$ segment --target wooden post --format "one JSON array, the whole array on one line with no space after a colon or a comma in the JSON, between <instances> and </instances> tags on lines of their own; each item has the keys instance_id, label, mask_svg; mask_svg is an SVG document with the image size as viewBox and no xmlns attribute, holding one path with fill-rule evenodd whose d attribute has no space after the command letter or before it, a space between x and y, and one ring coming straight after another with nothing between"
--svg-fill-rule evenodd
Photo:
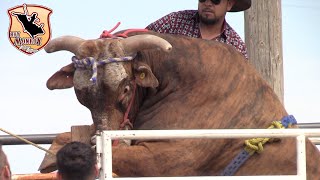
<instances>
[{"instance_id":1,"label":"wooden post","mask_svg":"<svg viewBox=\"0 0 320 180\"><path fill-rule=\"evenodd\" d=\"M91 144L91 135L92 130L90 125L79 125L77 126L72 126L71 129L71 139L72 141L76 141L88 144Z\"/></svg>"},{"instance_id":2,"label":"wooden post","mask_svg":"<svg viewBox=\"0 0 320 180\"><path fill-rule=\"evenodd\" d=\"M283 64L282 41L282 35L281 0L252 0L252 4L251 8L244 13L245 17L245 42L247 46L248 50L249 60L250 62L270 85L278 96L281 102L284 103L284 94L283 71Z\"/></svg>"}]
</instances>

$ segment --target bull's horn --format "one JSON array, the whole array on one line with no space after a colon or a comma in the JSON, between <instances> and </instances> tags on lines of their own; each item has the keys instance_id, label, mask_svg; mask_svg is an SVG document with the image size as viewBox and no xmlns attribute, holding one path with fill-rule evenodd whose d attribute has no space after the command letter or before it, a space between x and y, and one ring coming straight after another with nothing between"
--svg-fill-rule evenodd
<instances>
[{"instance_id":1,"label":"bull's horn","mask_svg":"<svg viewBox=\"0 0 320 180\"><path fill-rule=\"evenodd\" d=\"M157 36L148 34L143 34L145 35L138 35L132 36L127 38L122 41L124 47L128 53L135 53L138 51L140 51L146 49L160 48L164 51L167 52L171 51L172 47L170 43L162 38L161 38Z\"/></svg>"},{"instance_id":2,"label":"bull's horn","mask_svg":"<svg viewBox=\"0 0 320 180\"><path fill-rule=\"evenodd\" d=\"M75 54L77 53L78 48L81 43L85 41L85 40L82 39L74 36L63 36L58 38L57 38L50 41L49 42L44 48L47 53L50 53L62 50L66 50Z\"/></svg>"}]
</instances>

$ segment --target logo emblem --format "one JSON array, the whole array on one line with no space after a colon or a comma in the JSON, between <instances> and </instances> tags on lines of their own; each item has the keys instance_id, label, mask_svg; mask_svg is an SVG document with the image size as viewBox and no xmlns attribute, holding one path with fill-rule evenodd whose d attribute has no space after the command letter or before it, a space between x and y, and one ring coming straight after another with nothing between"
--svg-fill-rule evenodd
<instances>
[{"instance_id":1,"label":"logo emblem","mask_svg":"<svg viewBox=\"0 0 320 180\"><path fill-rule=\"evenodd\" d=\"M8 35L9 36L9 40L13 46L17 48L20 51L26 54L31 55L37 52L41 49L47 44L51 37L51 32L49 20L49 16L52 12L52 10L46 7L38 5L22 4L24 5L14 7L8 10L8 14L10 18L10 23Z\"/></svg>"}]
</instances>

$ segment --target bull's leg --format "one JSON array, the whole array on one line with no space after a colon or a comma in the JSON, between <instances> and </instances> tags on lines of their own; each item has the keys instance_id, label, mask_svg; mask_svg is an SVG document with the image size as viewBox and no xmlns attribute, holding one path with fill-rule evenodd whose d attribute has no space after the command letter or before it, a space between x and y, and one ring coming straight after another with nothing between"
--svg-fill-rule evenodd
<instances>
[{"instance_id":1,"label":"bull's leg","mask_svg":"<svg viewBox=\"0 0 320 180\"><path fill-rule=\"evenodd\" d=\"M93 134L94 134L95 130L95 126L94 125L88 126L90 125L84 125L80 126L72 126L71 128L71 132L67 132L57 135L49 149L49 150L55 154L66 144L72 141L77 141L85 143L90 144L90 139ZM46 173L51 172L57 170L56 163L56 159L55 155L49 154L47 153L44 158L38 170L42 173Z\"/></svg>"},{"instance_id":2,"label":"bull's leg","mask_svg":"<svg viewBox=\"0 0 320 180\"><path fill-rule=\"evenodd\" d=\"M199 175L204 170L199 170L199 168L206 157L209 153L203 153L201 148L196 148L196 142L187 140L189 141L178 141L151 142L143 142L138 145L117 147L112 147L113 157L113 172L122 177L138 177L151 176L149 177L158 176L184 176Z\"/></svg>"},{"instance_id":3,"label":"bull's leg","mask_svg":"<svg viewBox=\"0 0 320 180\"><path fill-rule=\"evenodd\" d=\"M112 148L113 154L113 172L119 176L122 177L132 177L155 176L160 176L160 172L158 171L161 167L156 167L155 159L150 151L144 146L118 146Z\"/></svg>"},{"instance_id":4,"label":"bull's leg","mask_svg":"<svg viewBox=\"0 0 320 180\"><path fill-rule=\"evenodd\" d=\"M66 144L70 142L71 142L71 134L70 132L67 132L57 135L50 147L49 150L55 154ZM48 173L57 170L56 163L56 156L48 153L46 153L44 158L39 168L39 171L42 173Z\"/></svg>"}]
</instances>

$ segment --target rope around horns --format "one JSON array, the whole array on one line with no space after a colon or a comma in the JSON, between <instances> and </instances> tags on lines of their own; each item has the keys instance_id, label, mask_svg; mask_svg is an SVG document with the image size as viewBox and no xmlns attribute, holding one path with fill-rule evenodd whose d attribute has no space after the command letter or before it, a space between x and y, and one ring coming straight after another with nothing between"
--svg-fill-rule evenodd
<instances>
[{"instance_id":1,"label":"rope around horns","mask_svg":"<svg viewBox=\"0 0 320 180\"><path fill-rule=\"evenodd\" d=\"M115 58L109 58L98 61L98 60L92 57L88 57L83 59L79 59L75 56L73 56L72 59L73 65L74 63L75 68L84 68L91 69L92 67L93 74L91 78L89 79L94 83L96 83L97 79L97 67L100 65L104 65L109 63L118 62L129 61L133 60L135 56L131 56Z\"/></svg>"}]
</instances>

